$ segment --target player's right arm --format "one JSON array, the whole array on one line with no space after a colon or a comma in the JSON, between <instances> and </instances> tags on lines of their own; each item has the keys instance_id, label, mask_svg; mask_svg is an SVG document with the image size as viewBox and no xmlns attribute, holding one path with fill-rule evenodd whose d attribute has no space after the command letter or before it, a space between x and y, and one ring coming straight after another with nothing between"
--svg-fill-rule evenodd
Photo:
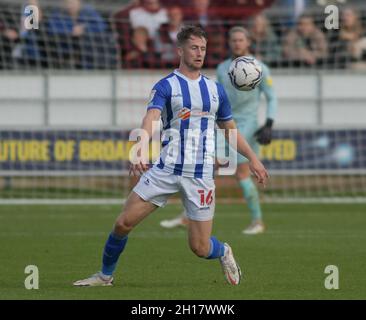
<instances>
[{"instance_id":1,"label":"player's right arm","mask_svg":"<svg viewBox=\"0 0 366 320\"><path fill-rule=\"evenodd\" d=\"M149 169L149 155L143 150L149 150L149 145L151 138L153 134L154 127L154 123L160 121L162 111L165 106L167 100L169 96L169 93L162 83L158 82L154 87L151 93L146 113L143 119L141 127L138 141L139 145L139 153L136 147L132 153L132 159L130 159L130 174L136 175L141 174Z\"/></svg>"},{"instance_id":2,"label":"player's right arm","mask_svg":"<svg viewBox=\"0 0 366 320\"><path fill-rule=\"evenodd\" d=\"M149 109L143 119L141 127L138 141L139 147L134 150L131 154L130 165L130 174L137 175L142 174L149 169L149 155L144 152L145 150L149 150L149 145L153 132L153 123L160 120L161 112L159 109Z\"/></svg>"}]
</instances>

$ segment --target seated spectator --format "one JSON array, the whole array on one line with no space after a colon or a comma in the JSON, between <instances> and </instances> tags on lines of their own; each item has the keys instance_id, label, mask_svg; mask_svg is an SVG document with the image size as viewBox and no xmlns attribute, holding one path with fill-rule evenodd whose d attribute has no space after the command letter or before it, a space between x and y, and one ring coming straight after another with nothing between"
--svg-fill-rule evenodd
<instances>
[{"instance_id":1,"label":"seated spectator","mask_svg":"<svg viewBox=\"0 0 366 320\"><path fill-rule=\"evenodd\" d=\"M143 27L136 27L133 31L131 42L132 45L130 49L125 55L123 61L123 67L128 68L153 68L157 66L159 61L154 49L152 40L149 38L149 34L147 29Z\"/></svg>"},{"instance_id":2,"label":"seated spectator","mask_svg":"<svg viewBox=\"0 0 366 320\"><path fill-rule=\"evenodd\" d=\"M283 47L283 51L284 57L291 66L316 66L324 63L324 60L327 56L327 42L324 33L316 27L312 16L304 14L305 15L300 16L295 29L290 31L285 37Z\"/></svg>"},{"instance_id":3,"label":"seated spectator","mask_svg":"<svg viewBox=\"0 0 366 320\"><path fill-rule=\"evenodd\" d=\"M222 20L227 21L231 21L230 26L231 27L241 21L246 20L258 14L263 10L271 6L274 0L212 0L212 5L215 9L216 13Z\"/></svg>"},{"instance_id":4,"label":"seated spectator","mask_svg":"<svg viewBox=\"0 0 366 320\"><path fill-rule=\"evenodd\" d=\"M157 35L157 32L161 25L168 22L168 18L166 9L161 6L159 0L142 0L141 5L133 9L129 12L129 16L130 22L132 29L139 27L143 27L147 29L150 39L155 40Z\"/></svg>"},{"instance_id":5,"label":"seated spectator","mask_svg":"<svg viewBox=\"0 0 366 320\"><path fill-rule=\"evenodd\" d=\"M220 20L213 12L210 8L211 1L209 0L191 0L190 4L190 8L186 9L185 19L189 21L191 23L193 22L198 24L204 28L205 28L209 26L214 22L216 22Z\"/></svg>"},{"instance_id":6,"label":"seated spectator","mask_svg":"<svg viewBox=\"0 0 366 320\"><path fill-rule=\"evenodd\" d=\"M229 28L240 23L244 20L259 13L263 10L271 6L275 0L211 0L210 5L210 10L211 14L213 14L223 22L227 23L227 27ZM161 0L164 6L169 6L174 5L179 6L182 8L185 15L191 13L192 13L192 6L191 1L183 0ZM203 3L206 1L202 1Z\"/></svg>"},{"instance_id":7,"label":"seated spectator","mask_svg":"<svg viewBox=\"0 0 366 320\"><path fill-rule=\"evenodd\" d=\"M282 21L283 26L287 29L295 26L298 19L313 3L309 0L276 0L273 7L278 12L280 12L280 16ZM325 10L318 10L322 12Z\"/></svg>"},{"instance_id":8,"label":"seated spectator","mask_svg":"<svg viewBox=\"0 0 366 320\"><path fill-rule=\"evenodd\" d=\"M251 51L258 59L272 66L278 64L281 58L281 49L276 35L273 31L271 26L267 18L263 15L259 13L252 21L249 31L251 35L252 40Z\"/></svg>"},{"instance_id":9,"label":"seated spectator","mask_svg":"<svg viewBox=\"0 0 366 320\"><path fill-rule=\"evenodd\" d=\"M0 13L0 69L10 69L14 67L14 63L12 55L13 50L16 45L19 41L19 35L18 31L19 23L19 11L18 7L14 6L10 6L2 3Z\"/></svg>"},{"instance_id":10,"label":"seated spectator","mask_svg":"<svg viewBox=\"0 0 366 320\"><path fill-rule=\"evenodd\" d=\"M122 65L127 68L141 68L145 66L153 67L157 66L157 59L153 59L156 56L154 44L157 39L157 32L161 25L168 22L167 10L161 6L159 0L142 0L139 2L134 2L121 10L114 16L116 30L117 30L122 60L123 60ZM145 40L145 31L147 31L147 37ZM145 52L145 48L149 48L149 50ZM147 44L142 45L143 41ZM126 56L128 60L125 62Z\"/></svg>"},{"instance_id":11,"label":"seated spectator","mask_svg":"<svg viewBox=\"0 0 366 320\"><path fill-rule=\"evenodd\" d=\"M160 55L161 62L163 67L170 68L177 66L179 62L179 58L176 47L177 35L183 25L183 10L179 7L175 6L168 9L169 23L162 24L159 30L157 40L155 46L157 51Z\"/></svg>"},{"instance_id":12,"label":"seated spectator","mask_svg":"<svg viewBox=\"0 0 366 320\"><path fill-rule=\"evenodd\" d=\"M352 54L353 60L353 61L350 66L352 70L361 70L366 71L366 36L365 36L355 43Z\"/></svg>"},{"instance_id":13,"label":"seated spectator","mask_svg":"<svg viewBox=\"0 0 366 320\"><path fill-rule=\"evenodd\" d=\"M354 56L355 51L357 44L361 39L363 35L363 30L361 22L357 14L352 8L347 8L342 12L341 17L340 29L336 31L335 35L333 34L331 45L332 59L335 66L340 68L347 67L352 60Z\"/></svg>"},{"instance_id":14,"label":"seated spectator","mask_svg":"<svg viewBox=\"0 0 366 320\"><path fill-rule=\"evenodd\" d=\"M222 60L226 58L227 49L226 51L225 31L222 22L217 15L214 14L212 10L210 10L210 0L191 0L191 8L185 16L185 20L187 23L200 25L206 32L208 37L207 50L207 55L205 61L205 67L216 67L218 63L222 62Z\"/></svg>"},{"instance_id":15,"label":"seated spectator","mask_svg":"<svg viewBox=\"0 0 366 320\"><path fill-rule=\"evenodd\" d=\"M92 7L88 5L83 5L81 0L64 0L64 6L62 9L54 10L51 14L48 20L47 27L48 32L52 39L53 54L52 67L61 68L66 67L88 69L95 68L102 69L115 67L116 61L116 49L113 35L109 32L108 27L99 13Z\"/></svg>"},{"instance_id":16,"label":"seated spectator","mask_svg":"<svg viewBox=\"0 0 366 320\"><path fill-rule=\"evenodd\" d=\"M131 42L131 38L133 30L132 29L129 18L131 10L138 7L140 4L140 0L135 0L126 5L120 9L112 15L112 25L117 35L117 40L119 45L121 61L128 51L131 50L132 45Z\"/></svg>"}]
</instances>

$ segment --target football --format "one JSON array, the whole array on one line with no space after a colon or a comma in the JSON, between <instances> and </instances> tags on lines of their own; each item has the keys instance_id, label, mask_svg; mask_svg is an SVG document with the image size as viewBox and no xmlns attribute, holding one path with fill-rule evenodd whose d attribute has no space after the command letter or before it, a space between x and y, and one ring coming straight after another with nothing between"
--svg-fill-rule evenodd
<instances>
[{"instance_id":1,"label":"football","mask_svg":"<svg viewBox=\"0 0 366 320\"><path fill-rule=\"evenodd\" d=\"M229 68L229 72L228 72L232 85L237 89L241 91L249 91L254 89L258 86L262 79L262 68L260 64L254 57L242 56L233 60Z\"/></svg>"}]
</instances>

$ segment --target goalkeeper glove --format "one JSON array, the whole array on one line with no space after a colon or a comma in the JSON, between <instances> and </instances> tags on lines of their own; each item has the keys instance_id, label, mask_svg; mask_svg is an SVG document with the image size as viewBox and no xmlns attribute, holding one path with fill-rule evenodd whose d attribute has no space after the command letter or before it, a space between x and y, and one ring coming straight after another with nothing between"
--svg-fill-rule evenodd
<instances>
[{"instance_id":1,"label":"goalkeeper glove","mask_svg":"<svg viewBox=\"0 0 366 320\"><path fill-rule=\"evenodd\" d=\"M267 145L271 143L272 137L272 130L273 120L271 119L267 119L266 124L260 128L255 132L254 136L261 145Z\"/></svg>"}]
</instances>

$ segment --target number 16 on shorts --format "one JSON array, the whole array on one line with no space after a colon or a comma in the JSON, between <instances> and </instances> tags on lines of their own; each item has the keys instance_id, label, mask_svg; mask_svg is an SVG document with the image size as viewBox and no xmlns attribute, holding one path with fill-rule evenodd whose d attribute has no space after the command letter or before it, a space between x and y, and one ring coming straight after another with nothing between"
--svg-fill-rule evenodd
<instances>
[{"instance_id":1,"label":"number 16 on shorts","mask_svg":"<svg viewBox=\"0 0 366 320\"><path fill-rule=\"evenodd\" d=\"M212 203L214 198L213 197L213 190L208 190L207 194L205 194L205 190L204 189L201 189L197 190L200 196L200 204L202 207L205 206L210 206Z\"/></svg>"}]
</instances>

